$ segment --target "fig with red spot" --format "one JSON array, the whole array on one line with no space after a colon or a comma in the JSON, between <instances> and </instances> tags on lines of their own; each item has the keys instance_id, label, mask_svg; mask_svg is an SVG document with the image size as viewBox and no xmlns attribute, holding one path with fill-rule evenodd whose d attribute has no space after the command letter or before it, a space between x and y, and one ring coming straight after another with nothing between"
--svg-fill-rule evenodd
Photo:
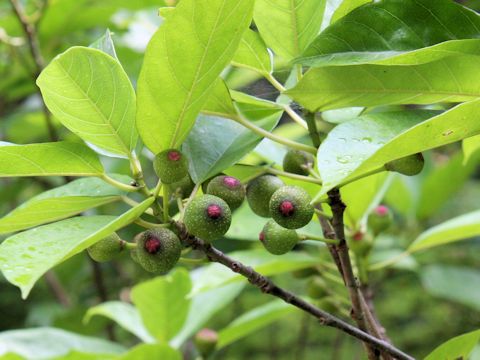
<instances>
[{"instance_id":1,"label":"fig with red spot","mask_svg":"<svg viewBox=\"0 0 480 360\"><path fill-rule=\"evenodd\" d=\"M171 184L181 180L185 178L188 174L188 162L186 158L179 150L175 149L167 149L157 154L154 159L153 164L155 172L164 184Z\"/></svg>"},{"instance_id":2,"label":"fig with red spot","mask_svg":"<svg viewBox=\"0 0 480 360\"><path fill-rule=\"evenodd\" d=\"M273 220L269 220L264 226L262 231L259 235L259 239L262 243L267 251L275 255L281 255L291 251L300 239L296 231L291 229L287 229L279 225Z\"/></svg>"},{"instance_id":3,"label":"fig with red spot","mask_svg":"<svg viewBox=\"0 0 480 360\"><path fill-rule=\"evenodd\" d=\"M378 235L380 233L385 231L392 225L393 221L393 216L392 212L389 207L384 205L380 205L373 209L373 211L369 214L367 222L368 227L374 235Z\"/></svg>"},{"instance_id":4,"label":"fig with red spot","mask_svg":"<svg viewBox=\"0 0 480 360\"><path fill-rule=\"evenodd\" d=\"M147 271L154 273L165 273L172 269L179 260L182 248L181 242L175 233L167 229L161 228L144 231L135 237L136 248L132 250L132 258L138 263Z\"/></svg>"},{"instance_id":5,"label":"fig with red spot","mask_svg":"<svg viewBox=\"0 0 480 360\"><path fill-rule=\"evenodd\" d=\"M189 233L201 238L206 241L212 241L222 237L229 229L231 222L231 211L227 203L222 199L213 195L207 194L195 198L189 203L185 209L184 218L184 223Z\"/></svg>"},{"instance_id":6,"label":"fig with red spot","mask_svg":"<svg viewBox=\"0 0 480 360\"><path fill-rule=\"evenodd\" d=\"M206 328L202 329L195 335L194 340L195 345L198 351L203 358L206 358L211 355L214 351L217 345L219 338L218 333L213 330Z\"/></svg>"},{"instance_id":7,"label":"fig with red spot","mask_svg":"<svg viewBox=\"0 0 480 360\"><path fill-rule=\"evenodd\" d=\"M373 246L373 240L371 237L371 235L360 230L356 230L347 240L348 246L355 254L359 256L364 257L369 254Z\"/></svg>"},{"instance_id":8,"label":"fig with red spot","mask_svg":"<svg viewBox=\"0 0 480 360\"><path fill-rule=\"evenodd\" d=\"M245 198L245 188L241 182L237 178L230 176L226 176L222 175L214 178L210 181L207 187L207 193L218 197L224 200L228 205L232 211L238 208L243 202Z\"/></svg>"},{"instance_id":9,"label":"fig with red spot","mask_svg":"<svg viewBox=\"0 0 480 360\"><path fill-rule=\"evenodd\" d=\"M270 215L276 223L285 228L290 229L298 229L308 224L311 220L314 213L314 208L311 202L311 197L303 188L296 186L283 186L273 194L270 200L269 207Z\"/></svg>"}]
</instances>

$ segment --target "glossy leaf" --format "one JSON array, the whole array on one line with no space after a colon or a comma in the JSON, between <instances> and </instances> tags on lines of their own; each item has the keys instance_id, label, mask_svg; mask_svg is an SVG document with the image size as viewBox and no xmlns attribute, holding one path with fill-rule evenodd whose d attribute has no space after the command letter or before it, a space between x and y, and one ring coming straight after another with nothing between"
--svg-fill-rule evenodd
<instances>
[{"instance_id":1,"label":"glossy leaf","mask_svg":"<svg viewBox=\"0 0 480 360\"><path fill-rule=\"evenodd\" d=\"M433 227L421 234L417 238L410 246L408 250L411 252L446 244L480 235L480 211L476 211L453 218L443 223Z\"/></svg>"},{"instance_id":2,"label":"glossy leaf","mask_svg":"<svg viewBox=\"0 0 480 360\"><path fill-rule=\"evenodd\" d=\"M259 34L252 30L248 29L244 34L236 53L232 60L232 64L236 66L248 68L263 74L270 74L273 69L273 65L271 56L265 44Z\"/></svg>"},{"instance_id":3,"label":"glossy leaf","mask_svg":"<svg viewBox=\"0 0 480 360\"><path fill-rule=\"evenodd\" d=\"M41 176L52 176L56 175L71 176L99 176L104 172L103 167L94 151L82 144L70 142L57 142L53 143L47 143L23 145L5 144L0 144L0 177Z\"/></svg>"},{"instance_id":4,"label":"glossy leaf","mask_svg":"<svg viewBox=\"0 0 480 360\"><path fill-rule=\"evenodd\" d=\"M76 334L60 329L44 327L46 328L40 328L16 330L7 331L0 333L0 355L11 353L17 354L27 359L36 360L51 359L52 357L64 355L74 350L82 351L92 353L118 354L126 350L121 345L100 339Z\"/></svg>"},{"instance_id":5,"label":"glossy leaf","mask_svg":"<svg viewBox=\"0 0 480 360\"><path fill-rule=\"evenodd\" d=\"M480 133L480 100L470 102L459 105L445 112L421 122L419 122L436 113L428 111L380 113L363 116L356 120L338 125L329 135L319 148L318 157L318 167L324 182L323 193L337 185L380 169L388 162L409 155L455 142Z\"/></svg>"},{"instance_id":6,"label":"glossy leaf","mask_svg":"<svg viewBox=\"0 0 480 360\"><path fill-rule=\"evenodd\" d=\"M138 100L137 127L146 146L155 153L181 144L194 124L196 118L206 101L210 90L223 69L231 60L245 31L250 23L253 9L253 0L226 1L222 0L182 0L173 12L155 34L148 45L138 83Z\"/></svg>"},{"instance_id":7,"label":"glossy leaf","mask_svg":"<svg viewBox=\"0 0 480 360\"><path fill-rule=\"evenodd\" d=\"M480 311L480 304L478 301L480 294L480 271L471 268L440 265L432 265L422 269L421 275L422 283L427 292L431 295L465 305L474 310Z\"/></svg>"},{"instance_id":8,"label":"glossy leaf","mask_svg":"<svg viewBox=\"0 0 480 360\"><path fill-rule=\"evenodd\" d=\"M221 116L229 116L236 115L236 111L233 104L229 91L223 79L218 78L212 88L210 89L208 99L202 109L202 113L210 115Z\"/></svg>"},{"instance_id":9,"label":"glossy leaf","mask_svg":"<svg viewBox=\"0 0 480 360\"><path fill-rule=\"evenodd\" d=\"M135 127L135 118L136 106L135 93L128 77L119 63L109 55L97 49L80 47L73 47L54 59L43 71L37 79L37 83L41 90L45 103L54 116L60 120L63 125L86 141L112 154L119 156L128 157L135 146L138 136Z\"/></svg>"},{"instance_id":10,"label":"glossy leaf","mask_svg":"<svg viewBox=\"0 0 480 360\"><path fill-rule=\"evenodd\" d=\"M320 31L323 15L325 8L325 0L278 0L274 1L266 0L256 0L254 16L255 23L259 30L260 34L265 41L268 47L285 60L290 60L300 55L307 47Z\"/></svg>"},{"instance_id":11,"label":"glossy leaf","mask_svg":"<svg viewBox=\"0 0 480 360\"><path fill-rule=\"evenodd\" d=\"M89 322L93 316L104 316L114 321L123 328L136 336L144 342L154 342L155 340L148 332L143 324L138 310L132 305L126 302L114 301L108 301L100 304L89 309L85 315L84 322Z\"/></svg>"},{"instance_id":12,"label":"glossy leaf","mask_svg":"<svg viewBox=\"0 0 480 360\"><path fill-rule=\"evenodd\" d=\"M341 3L337 8L333 14L330 23L332 24L351 12L358 7L359 7L363 5L372 1L373 0L345 0L341 2Z\"/></svg>"},{"instance_id":13,"label":"glossy leaf","mask_svg":"<svg viewBox=\"0 0 480 360\"><path fill-rule=\"evenodd\" d=\"M444 343L438 347L431 353L424 360L451 359L467 359L474 349L480 340L480 330L470 332L453 338Z\"/></svg>"},{"instance_id":14,"label":"glossy leaf","mask_svg":"<svg viewBox=\"0 0 480 360\"><path fill-rule=\"evenodd\" d=\"M9 237L0 246L0 268L7 280L21 289L23 298L27 297L35 282L47 271L58 264L77 254L98 241L130 223L140 216L153 203L153 198L150 198L118 217L110 216L91 216L77 217L38 227Z\"/></svg>"},{"instance_id":15,"label":"glossy leaf","mask_svg":"<svg viewBox=\"0 0 480 360\"><path fill-rule=\"evenodd\" d=\"M182 269L178 269L168 275L159 277L139 284L133 287L131 294L132 300L136 307L140 313L143 322L150 333L161 342L165 343L173 337L182 327L187 317L190 304L190 299L186 297L190 293L191 285L190 278L186 270Z\"/></svg>"},{"instance_id":16,"label":"glossy leaf","mask_svg":"<svg viewBox=\"0 0 480 360\"><path fill-rule=\"evenodd\" d=\"M182 354L178 351L173 349L165 344L142 344L137 346L132 349L127 353L119 357L118 360L144 360L148 359L171 360L182 360Z\"/></svg>"},{"instance_id":17,"label":"glossy leaf","mask_svg":"<svg viewBox=\"0 0 480 360\"><path fill-rule=\"evenodd\" d=\"M298 311L296 308L282 301L277 300L258 307L243 314L236 319L226 327L219 332L219 337L218 348L222 348L272 323L283 318L289 314Z\"/></svg>"},{"instance_id":18,"label":"glossy leaf","mask_svg":"<svg viewBox=\"0 0 480 360\"><path fill-rule=\"evenodd\" d=\"M295 88L285 91L290 97L312 111L333 109L354 106L369 106L403 104L428 104L440 102L462 102L478 99L480 95L478 84L480 80L480 74L474 70L478 63L479 57L468 55L447 57L433 62L417 65L371 65L331 66L310 69Z\"/></svg>"},{"instance_id":19,"label":"glossy leaf","mask_svg":"<svg viewBox=\"0 0 480 360\"><path fill-rule=\"evenodd\" d=\"M345 63L366 62L384 59L411 51L432 46L446 41L464 39L477 39L480 26L480 17L474 12L452 1L446 0L380 0L357 8L346 15L321 33L304 52L299 60L306 65L315 66L339 63ZM352 8L369 1L344 1L339 7L333 17L334 22L336 16L341 16ZM439 55L432 51L427 51L435 57Z\"/></svg>"},{"instance_id":20,"label":"glossy leaf","mask_svg":"<svg viewBox=\"0 0 480 360\"><path fill-rule=\"evenodd\" d=\"M81 178L60 187L41 193L15 209L0 219L0 233L7 233L26 229L35 226L69 217L80 213L88 209L110 203L119 200L125 192L106 183L102 180L97 178ZM117 176L118 180L122 179L127 183L129 178L125 176Z\"/></svg>"}]
</instances>

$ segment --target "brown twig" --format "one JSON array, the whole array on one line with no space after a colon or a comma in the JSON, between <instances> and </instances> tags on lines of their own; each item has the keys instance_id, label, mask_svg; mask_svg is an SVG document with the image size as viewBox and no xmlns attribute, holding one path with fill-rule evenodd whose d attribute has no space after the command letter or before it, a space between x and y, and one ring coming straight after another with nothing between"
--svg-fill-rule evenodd
<instances>
[{"instance_id":1,"label":"brown twig","mask_svg":"<svg viewBox=\"0 0 480 360\"><path fill-rule=\"evenodd\" d=\"M388 353L400 360L413 360L414 358L404 353L390 344L367 333L328 313L318 308L292 293L279 287L268 278L255 271L254 269L239 262L226 255L211 245L196 237L189 235L181 224L176 223L181 232L181 237L184 244L204 253L210 261L219 263L227 267L234 272L242 275L253 285L257 287L263 292L281 299L287 303L292 305L308 313L313 316L323 325L338 329L380 350Z\"/></svg>"},{"instance_id":2,"label":"brown twig","mask_svg":"<svg viewBox=\"0 0 480 360\"><path fill-rule=\"evenodd\" d=\"M45 274L45 279L47 284L51 291L54 295L57 300L62 306L67 308L71 306L71 302L70 298L67 293L63 288L55 273L51 270Z\"/></svg>"}]
</instances>

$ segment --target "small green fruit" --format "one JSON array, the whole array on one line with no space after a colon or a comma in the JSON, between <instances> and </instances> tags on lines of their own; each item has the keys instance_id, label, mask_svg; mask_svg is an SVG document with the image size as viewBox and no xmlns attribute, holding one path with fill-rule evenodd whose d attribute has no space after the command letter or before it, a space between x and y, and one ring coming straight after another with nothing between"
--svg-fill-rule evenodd
<instances>
[{"instance_id":1,"label":"small green fruit","mask_svg":"<svg viewBox=\"0 0 480 360\"><path fill-rule=\"evenodd\" d=\"M203 182L201 186L202 188L202 192L205 194L207 194L207 189L209 184L211 180L218 176L227 175L223 173L220 173L214 176L209 178Z\"/></svg>"},{"instance_id":2,"label":"small green fruit","mask_svg":"<svg viewBox=\"0 0 480 360\"><path fill-rule=\"evenodd\" d=\"M371 237L367 234L360 231L356 231L347 241L349 247L353 252L359 256L363 257L367 255L371 251L373 244Z\"/></svg>"},{"instance_id":3,"label":"small green fruit","mask_svg":"<svg viewBox=\"0 0 480 360\"><path fill-rule=\"evenodd\" d=\"M284 186L276 191L272 196L270 200L269 207L271 216L278 224L288 229L298 229L308 224L311 220L314 213L314 207L310 204L311 198L305 190L297 186Z\"/></svg>"},{"instance_id":4,"label":"small green fruit","mask_svg":"<svg viewBox=\"0 0 480 360\"><path fill-rule=\"evenodd\" d=\"M218 342L218 335L215 331L210 329L204 328L197 333L194 338L194 342L197 349L201 356L205 358L212 354L216 347Z\"/></svg>"},{"instance_id":5,"label":"small green fruit","mask_svg":"<svg viewBox=\"0 0 480 360\"><path fill-rule=\"evenodd\" d=\"M180 180L172 183L168 185L169 192L173 194L178 194L182 199L188 197L194 189L195 185L192 180L189 174L186 175L188 176L186 176Z\"/></svg>"},{"instance_id":6,"label":"small green fruit","mask_svg":"<svg viewBox=\"0 0 480 360\"><path fill-rule=\"evenodd\" d=\"M99 241L93 245L87 248L88 253L92 259L98 262L104 262L109 261L117 257L125 248L125 243L115 232L107 237Z\"/></svg>"},{"instance_id":7,"label":"small green fruit","mask_svg":"<svg viewBox=\"0 0 480 360\"><path fill-rule=\"evenodd\" d=\"M207 194L194 198L186 208L184 216L184 222L189 233L199 237L206 241L213 241L223 236L229 229L231 222L231 211L226 202L217 196Z\"/></svg>"},{"instance_id":8,"label":"small green fruit","mask_svg":"<svg viewBox=\"0 0 480 360\"><path fill-rule=\"evenodd\" d=\"M383 205L379 205L370 213L367 220L368 228L372 231L375 236L382 232L386 230L392 225L393 221L393 216L392 212L388 207Z\"/></svg>"},{"instance_id":9,"label":"small green fruit","mask_svg":"<svg viewBox=\"0 0 480 360\"><path fill-rule=\"evenodd\" d=\"M284 171L291 173L303 175L308 175L309 173L308 168L312 168L314 163L315 159L313 155L307 152L299 150L292 150L294 149L288 151L284 157L283 162L283 167Z\"/></svg>"},{"instance_id":10,"label":"small green fruit","mask_svg":"<svg viewBox=\"0 0 480 360\"><path fill-rule=\"evenodd\" d=\"M262 231L259 235L259 239L262 243L267 251L275 255L281 255L286 253L292 250L299 240L298 234L295 230L287 229L279 225L273 220L269 220L265 225Z\"/></svg>"},{"instance_id":11,"label":"small green fruit","mask_svg":"<svg viewBox=\"0 0 480 360\"><path fill-rule=\"evenodd\" d=\"M164 184L171 184L175 182L179 181L186 177L188 173L188 163L185 157L179 150L173 149L168 149L163 151L156 155L153 164L155 172Z\"/></svg>"},{"instance_id":12,"label":"small green fruit","mask_svg":"<svg viewBox=\"0 0 480 360\"><path fill-rule=\"evenodd\" d=\"M326 296L328 296L327 285L323 279L319 277L314 277L308 282L307 293L310 298L315 299L320 299Z\"/></svg>"},{"instance_id":13,"label":"small green fruit","mask_svg":"<svg viewBox=\"0 0 480 360\"><path fill-rule=\"evenodd\" d=\"M417 175L421 172L424 166L424 158L422 153L417 153L412 155L395 160L392 161L385 164L385 169L389 171L393 171L409 176Z\"/></svg>"},{"instance_id":14,"label":"small green fruit","mask_svg":"<svg viewBox=\"0 0 480 360\"><path fill-rule=\"evenodd\" d=\"M224 200L228 205L232 211L236 209L241 205L245 198L245 188L237 178L229 176L222 176L224 175L213 178L209 183L207 189L207 193L218 197Z\"/></svg>"},{"instance_id":15,"label":"small green fruit","mask_svg":"<svg viewBox=\"0 0 480 360\"><path fill-rule=\"evenodd\" d=\"M174 267L180 257L182 246L178 237L171 231L167 229L161 228L160 229L148 230L141 233L136 236L135 239L137 246L136 251L131 253L133 259L137 261L145 270L154 273L166 273Z\"/></svg>"},{"instance_id":16,"label":"small green fruit","mask_svg":"<svg viewBox=\"0 0 480 360\"><path fill-rule=\"evenodd\" d=\"M272 196L274 192L286 184L279 178L275 176L271 175L264 175L254 179L247 184L246 194L247 200L250 207L254 213L262 217L270 217L269 207L269 203Z\"/></svg>"}]
</instances>

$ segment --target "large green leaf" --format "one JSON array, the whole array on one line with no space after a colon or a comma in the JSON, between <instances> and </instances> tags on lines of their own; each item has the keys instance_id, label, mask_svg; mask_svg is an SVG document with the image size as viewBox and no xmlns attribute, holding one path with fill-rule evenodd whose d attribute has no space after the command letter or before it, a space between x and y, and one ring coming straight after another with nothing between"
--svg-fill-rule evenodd
<instances>
[{"instance_id":1,"label":"large green leaf","mask_svg":"<svg viewBox=\"0 0 480 360\"><path fill-rule=\"evenodd\" d=\"M0 269L8 281L21 289L23 298L26 298L36 281L51 268L73 256L119 229L129 224L141 215L155 200L151 197L119 217L109 216L99 216L77 217L46 225L14 235L6 239L0 246Z\"/></svg>"},{"instance_id":2,"label":"large green leaf","mask_svg":"<svg viewBox=\"0 0 480 360\"><path fill-rule=\"evenodd\" d=\"M428 104L440 102L463 102L480 98L480 91L478 87L480 80L480 75L476 70L480 57L468 55L455 55L431 62L417 65L374 65L368 64L344 66L330 66L310 69L296 86L285 93L311 111L333 109L354 106L371 106L395 104Z\"/></svg>"},{"instance_id":3,"label":"large green leaf","mask_svg":"<svg viewBox=\"0 0 480 360\"><path fill-rule=\"evenodd\" d=\"M76 176L99 176L104 172L103 167L94 151L82 144L70 142L56 142L54 143L47 143L23 145L0 144L0 177L39 176L51 176L55 175Z\"/></svg>"},{"instance_id":4,"label":"large green leaf","mask_svg":"<svg viewBox=\"0 0 480 360\"><path fill-rule=\"evenodd\" d=\"M118 301L108 301L100 304L89 309L85 315L84 321L86 322L90 321L93 316L104 316L114 321L119 325L136 336L144 342L150 343L156 340L149 334L144 325L137 309L129 303Z\"/></svg>"},{"instance_id":5,"label":"large green leaf","mask_svg":"<svg viewBox=\"0 0 480 360\"><path fill-rule=\"evenodd\" d=\"M364 6L358 7L369 0L357 0L355 1L345 1L340 5L332 19L334 22L338 17L345 16L323 31L303 53L299 61L306 65L313 66L344 63L366 62L389 58L400 54L451 40L468 39L478 39L478 33L480 26L480 17L474 12L450 0L388 0L376 1ZM434 57L443 55L430 51L426 51ZM347 14L353 7L358 8Z\"/></svg>"},{"instance_id":6,"label":"large green leaf","mask_svg":"<svg viewBox=\"0 0 480 360\"><path fill-rule=\"evenodd\" d=\"M253 9L253 0L228 1L224 0L182 0L173 12L155 34L148 45L138 83L138 100L137 127L146 146L155 153L181 144L192 127L199 112L206 101L210 90L223 69L231 60L245 31L250 23Z\"/></svg>"},{"instance_id":7,"label":"large green leaf","mask_svg":"<svg viewBox=\"0 0 480 360\"><path fill-rule=\"evenodd\" d=\"M273 69L273 65L270 53L269 53L265 44L259 34L252 30L248 29L244 34L236 53L232 60L232 64L241 67L249 68L265 75L271 73Z\"/></svg>"},{"instance_id":8,"label":"large green leaf","mask_svg":"<svg viewBox=\"0 0 480 360\"><path fill-rule=\"evenodd\" d=\"M363 5L372 1L373 0L345 0L341 2L341 3L335 10L330 20L330 24L332 24L351 12L358 7ZM314 41L316 42L318 38ZM311 48L314 45L312 44Z\"/></svg>"},{"instance_id":9,"label":"large green leaf","mask_svg":"<svg viewBox=\"0 0 480 360\"><path fill-rule=\"evenodd\" d=\"M218 348L222 348L272 323L285 317L285 316L298 310L294 307L280 300L276 300L261 306L241 315L226 327L219 332L219 337Z\"/></svg>"},{"instance_id":10,"label":"large green leaf","mask_svg":"<svg viewBox=\"0 0 480 360\"><path fill-rule=\"evenodd\" d=\"M225 83L223 79L218 78L215 83L209 91L208 98L202 109L202 113L211 115L220 116L229 116L236 115L236 111L233 104L228 88Z\"/></svg>"},{"instance_id":11,"label":"large green leaf","mask_svg":"<svg viewBox=\"0 0 480 360\"><path fill-rule=\"evenodd\" d=\"M421 270L421 277L423 285L428 293L434 296L438 297L459 303L480 312L480 304L478 300L480 297L480 272L471 268L440 265L431 265Z\"/></svg>"},{"instance_id":12,"label":"large green leaf","mask_svg":"<svg viewBox=\"0 0 480 360\"><path fill-rule=\"evenodd\" d=\"M464 139L462 145L464 156L464 163L468 163L469 161L475 153L479 150L480 150L480 135L478 135L470 138Z\"/></svg>"},{"instance_id":13,"label":"large green leaf","mask_svg":"<svg viewBox=\"0 0 480 360\"><path fill-rule=\"evenodd\" d=\"M148 359L169 360L182 360L182 354L178 351L173 349L165 344L142 344L135 347L127 353L119 357L118 360L144 360Z\"/></svg>"},{"instance_id":14,"label":"large green leaf","mask_svg":"<svg viewBox=\"0 0 480 360\"><path fill-rule=\"evenodd\" d=\"M438 347L431 353L424 360L438 360L443 359L447 360L454 359L468 359L473 350L480 340L480 330L475 331L471 332L452 338Z\"/></svg>"},{"instance_id":15,"label":"large green leaf","mask_svg":"<svg viewBox=\"0 0 480 360\"><path fill-rule=\"evenodd\" d=\"M320 31L326 0L256 0L254 16L255 23L262 37L270 48L277 54L286 60L290 60L300 55L307 47Z\"/></svg>"},{"instance_id":16,"label":"large green leaf","mask_svg":"<svg viewBox=\"0 0 480 360\"><path fill-rule=\"evenodd\" d=\"M144 324L151 334L157 338L160 342L165 343L173 337L183 326L188 314L190 304L190 300L187 296L191 289L191 282L188 273L185 269L176 269L173 273L150 280L139 284L133 287L131 294L132 300L139 311Z\"/></svg>"},{"instance_id":17,"label":"large green leaf","mask_svg":"<svg viewBox=\"0 0 480 360\"><path fill-rule=\"evenodd\" d=\"M0 234L23 230L27 228L69 217L91 208L99 206L119 200L125 192L108 184L102 180L97 178L81 178L60 187L42 193L32 198L0 219ZM116 176L117 179L126 182L130 179L126 176Z\"/></svg>"},{"instance_id":18,"label":"large green leaf","mask_svg":"<svg viewBox=\"0 0 480 360\"><path fill-rule=\"evenodd\" d=\"M324 185L322 189L322 194L338 185L375 171L381 170L385 163L405 156L448 144L480 133L480 99L459 105L445 112L424 121L428 117L436 113L427 111L380 113L366 115L354 120L339 125L331 131L319 149L317 160Z\"/></svg>"},{"instance_id":19,"label":"large green leaf","mask_svg":"<svg viewBox=\"0 0 480 360\"><path fill-rule=\"evenodd\" d=\"M80 335L54 328L35 328L33 329L13 330L0 333L0 355L11 353L17 354L27 359L36 360L50 359L53 357L64 355L74 350L92 353L116 354L126 351L121 345L95 338Z\"/></svg>"},{"instance_id":20,"label":"large green leaf","mask_svg":"<svg viewBox=\"0 0 480 360\"><path fill-rule=\"evenodd\" d=\"M446 244L480 235L480 211L476 211L456 217L434 227L429 229L418 236L416 240L411 244L408 250L411 252Z\"/></svg>"},{"instance_id":21,"label":"large green leaf","mask_svg":"<svg viewBox=\"0 0 480 360\"><path fill-rule=\"evenodd\" d=\"M135 127L135 121L136 103L134 90L126 74L120 64L111 56L97 49L81 47L73 47L54 59L43 71L37 80L47 107L66 127L86 141L112 154L128 157L135 146L138 136Z\"/></svg>"}]
</instances>

